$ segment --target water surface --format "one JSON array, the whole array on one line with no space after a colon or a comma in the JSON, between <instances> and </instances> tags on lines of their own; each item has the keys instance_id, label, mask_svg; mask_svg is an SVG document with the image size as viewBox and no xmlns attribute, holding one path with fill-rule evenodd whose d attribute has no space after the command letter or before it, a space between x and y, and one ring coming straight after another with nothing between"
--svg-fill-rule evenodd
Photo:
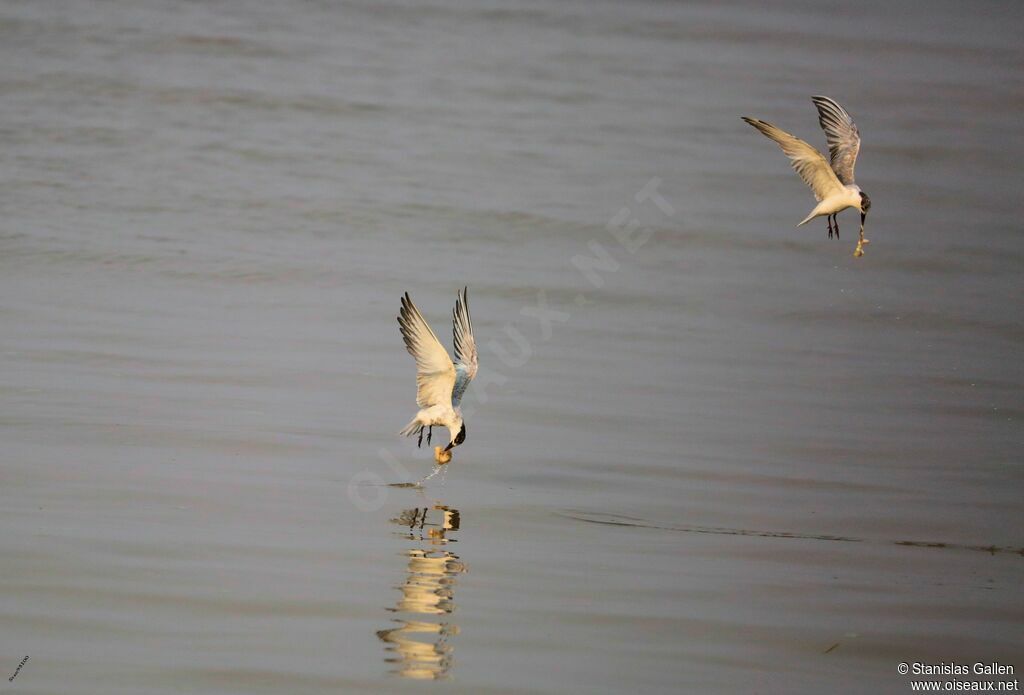
<instances>
[{"instance_id":1,"label":"water surface","mask_svg":"<svg viewBox=\"0 0 1024 695\"><path fill-rule=\"evenodd\" d=\"M9 689L29 693L244 693L411 692L438 678L450 692L907 692L899 661L1024 662L1022 465L1021 160L1021 9L1013 3L802 3L762 4L371 2L5 2L0 5L0 321L0 437L0 673L28 660ZM386 486L428 474L431 452L394 436L414 412L413 365L397 334L398 297L408 290L445 342L456 289L468 284L483 368L467 403L468 441L424 490ZM851 110L865 139L857 180L873 199L867 256L853 260L856 216L841 214L842 240L827 240L825 221L794 229L814 202L774 146L738 119L759 116L825 147L809 95L829 93Z\"/></svg>"}]
</instances>

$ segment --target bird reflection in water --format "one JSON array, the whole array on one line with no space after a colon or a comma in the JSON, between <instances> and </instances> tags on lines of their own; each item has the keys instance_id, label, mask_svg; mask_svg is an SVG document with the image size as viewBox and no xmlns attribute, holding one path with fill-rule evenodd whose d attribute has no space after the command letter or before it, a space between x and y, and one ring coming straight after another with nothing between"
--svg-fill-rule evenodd
<instances>
[{"instance_id":1,"label":"bird reflection in water","mask_svg":"<svg viewBox=\"0 0 1024 695\"><path fill-rule=\"evenodd\" d=\"M440 504L434 506L408 509L390 521L407 529L397 534L416 545L402 552L408 559L406 580L398 588L402 594L391 612L433 616L447 616L455 610L453 593L457 575L467 570L458 556L443 547L457 540L447 535L459 530L460 522L459 511ZM438 621L395 618L396 627L379 631L377 635L386 645L386 661L394 666L392 672L403 677L415 679L440 679L446 677L452 665L453 648L448 639L458 633L458 626L443 619Z\"/></svg>"}]
</instances>

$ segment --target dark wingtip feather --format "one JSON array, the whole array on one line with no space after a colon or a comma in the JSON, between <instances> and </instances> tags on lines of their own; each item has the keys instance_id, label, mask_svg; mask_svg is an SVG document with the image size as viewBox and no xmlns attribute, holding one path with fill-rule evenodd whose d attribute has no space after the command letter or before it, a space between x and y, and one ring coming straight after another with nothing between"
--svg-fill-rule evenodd
<instances>
[{"instance_id":1,"label":"dark wingtip feather","mask_svg":"<svg viewBox=\"0 0 1024 695\"><path fill-rule=\"evenodd\" d=\"M759 119L747 117L740 117L747 123L767 136L766 129L777 129L773 125L766 121Z\"/></svg>"}]
</instances>

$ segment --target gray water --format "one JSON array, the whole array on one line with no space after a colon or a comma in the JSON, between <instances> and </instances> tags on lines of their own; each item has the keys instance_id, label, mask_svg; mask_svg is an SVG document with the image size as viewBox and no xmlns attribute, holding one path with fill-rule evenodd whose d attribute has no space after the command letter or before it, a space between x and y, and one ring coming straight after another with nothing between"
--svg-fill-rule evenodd
<instances>
[{"instance_id":1,"label":"gray water","mask_svg":"<svg viewBox=\"0 0 1024 695\"><path fill-rule=\"evenodd\" d=\"M0 438L0 672L10 693L255 693L416 692L437 678L445 692L909 692L898 662L1004 662L1024 669L1021 300L1024 70L1018 3L681 4L661 2L71 2L0 2ZM468 284L482 371L467 400L467 442L423 490L400 486L432 471L430 452L394 435L415 412L412 363L395 324L400 294L408 290L446 344L456 289ZM866 257L854 259L855 213L840 215L841 241L828 240L824 219L795 230L814 202L775 146L738 119L762 117L824 148L810 94L831 94L851 111L865 139L857 179L873 200Z\"/></svg>"}]
</instances>

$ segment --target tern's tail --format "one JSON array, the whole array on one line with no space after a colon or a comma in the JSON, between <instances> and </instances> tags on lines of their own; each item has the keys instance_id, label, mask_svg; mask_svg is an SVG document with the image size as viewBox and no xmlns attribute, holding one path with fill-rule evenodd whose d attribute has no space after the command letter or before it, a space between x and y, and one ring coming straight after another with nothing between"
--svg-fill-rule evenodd
<instances>
[{"instance_id":1,"label":"tern's tail","mask_svg":"<svg viewBox=\"0 0 1024 695\"><path fill-rule=\"evenodd\" d=\"M812 211L805 219L798 223L797 227L802 226L817 216L815 211Z\"/></svg>"},{"instance_id":2,"label":"tern's tail","mask_svg":"<svg viewBox=\"0 0 1024 695\"><path fill-rule=\"evenodd\" d=\"M422 430L423 426L418 422L418 418L414 418L408 425L399 432L400 435L408 437Z\"/></svg>"}]
</instances>

